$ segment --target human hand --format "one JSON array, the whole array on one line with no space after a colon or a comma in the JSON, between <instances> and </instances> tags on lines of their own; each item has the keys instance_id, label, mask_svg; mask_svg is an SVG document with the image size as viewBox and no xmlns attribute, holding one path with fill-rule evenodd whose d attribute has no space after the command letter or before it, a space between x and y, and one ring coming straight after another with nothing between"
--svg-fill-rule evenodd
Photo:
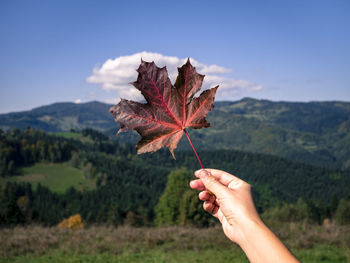
<instances>
[{"instance_id":1,"label":"human hand","mask_svg":"<svg viewBox=\"0 0 350 263\"><path fill-rule=\"evenodd\" d=\"M274 234L262 221L257 212L252 198L250 185L244 181L230 174L223 171L212 169L203 169L195 172L195 176L199 178L190 182L191 188L201 191L199 194L199 198L204 201L203 208L214 216L218 218L222 225L223 230L226 236L241 247L251 262L286 262L295 263L299 262L294 256Z\"/></svg>"},{"instance_id":2,"label":"human hand","mask_svg":"<svg viewBox=\"0 0 350 263\"><path fill-rule=\"evenodd\" d=\"M234 242L240 245L244 241L245 237L244 232L246 227L248 229L251 223L260 223L261 221L253 202L250 185L244 181L224 171L212 169L197 170L194 175L199 178L190 182L191 188L201 191L199 194L199 199L204 201L203 208L208 212L219 219L222 225L225 235Z\"/></svg>"}]
</instances>

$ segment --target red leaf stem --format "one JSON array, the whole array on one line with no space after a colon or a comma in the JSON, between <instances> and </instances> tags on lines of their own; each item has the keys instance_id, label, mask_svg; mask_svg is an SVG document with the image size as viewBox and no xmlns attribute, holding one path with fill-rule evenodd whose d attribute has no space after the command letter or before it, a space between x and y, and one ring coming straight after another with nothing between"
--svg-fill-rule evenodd
<instances>
[{"instance_id":1,"label":"red leaf stem","mask_svg":"<svg viewBox=\"0 0 350 263\"><path fill-rule=\"evenodd\" d=\"M202 169L204 169L204 168L198 155L191 141L187 131L185 130L187 129L184 129L184 133L185 133L190 144L197 158Z\"/></svg>"}]
</instances>

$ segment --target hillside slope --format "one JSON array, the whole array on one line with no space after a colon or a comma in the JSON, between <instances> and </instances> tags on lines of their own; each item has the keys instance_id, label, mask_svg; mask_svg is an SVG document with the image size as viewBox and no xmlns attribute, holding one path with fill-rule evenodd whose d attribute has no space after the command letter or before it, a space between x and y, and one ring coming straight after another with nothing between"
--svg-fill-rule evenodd
<instances>
[{"instance_id":1,"label":"hillside slope","mask_svg":"<svg viewBox=\"0 0 350 263\"><path fill-rule=\"evenodd\" d=\"M49 105L40 107L27 111L4 114L0 114L0 128L4 130L15 128L23 129L29 126L36 129L41 129L47 132L69 131L71 129L81 129L89 127L97 130L104 131L115 126L113 122L113 118L107 110L112 106L96 101L78 104L74 103L56 103Z\"/></svg>"},{"instance_id":2,"label":"hillside slope","mask_svg":"<svg viewBox=\"0 0 350 263\"><path fill-rule=\"evenodd\" d=\"M190 134L196 146L201 149L233 149L270 154L298 161L327 166L336 166L346 168L350 168L350 102L311 102L307 103L285 102L274 102L266 100L258 100L246 98L239 101L231 102L216 102L213 111L208 114L208 119L211 124L211 129L191 130ZM98 102L90 102L81 104L67 103L58 103L34 109L30 111L6 114L0 115L0 128L6 130L12 128L24 128L28 126L50 132L67 131L71 129L93 128L113 136L118 128L118 124L114 123L111 115L108 111L111 105ZM137 134L129 132L118 136L117 140L135 142L140 138ZM179 149L190 149L187 142L179 143Z\"/></svg>"},{"instance_id":3,"label":"hillside slope","mask_svg":"<svg viewBox=\"0 0 350 263\"><path fill-rule=\"evenodd\" d=\"M209 114L208 118L213 128L193 131L193 140L195 144L206 149L237 149L247 151L271 154L294 160L313 163L319 165L339 165L343 167L350 167L350 103L344 102L321 102L299 103L262 101L250 99L244 99L237 102L227 102L217 103L215 110Z\"/></svg>"}]
</instances>

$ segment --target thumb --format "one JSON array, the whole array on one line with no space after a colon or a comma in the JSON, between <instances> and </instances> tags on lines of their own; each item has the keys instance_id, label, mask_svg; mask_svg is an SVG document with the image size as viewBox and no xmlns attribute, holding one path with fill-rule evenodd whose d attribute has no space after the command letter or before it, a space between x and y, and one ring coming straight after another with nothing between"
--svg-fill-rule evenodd
<instances>
[{"instance_id":1,"label":"thumb","mask_svg":"<svg viewBox=\"0 0 350 263\"><path fill-rule=\"evenodd\" d=\"M227 187L223 185L219 182L207 171L203 169L198 173L199 177L203 183L207 190L208 190L213 193L216 197L221 197L227 191Z\"/></svg>"}]
</instances>

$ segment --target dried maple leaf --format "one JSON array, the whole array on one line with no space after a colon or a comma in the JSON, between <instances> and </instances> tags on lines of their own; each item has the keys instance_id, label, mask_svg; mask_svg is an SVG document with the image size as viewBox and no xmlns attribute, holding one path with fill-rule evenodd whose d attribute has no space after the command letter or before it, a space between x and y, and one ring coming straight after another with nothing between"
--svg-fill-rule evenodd
<instances>
[{"instance_id":1,"label":"dried maple leaf","mask_svg":"<svg viewBox=\"0 0 350 263\"><path fill-rule=\"evenodd\" d=\"M138 153L154 152L165 146L167 146L175 159L174 151L184 132L189 139L187 132L185 128L192 128L196 129L210 126L205 117L209 111L213 108L213 103L218 86L205 91L198 97L194 98L194 95L200 90L204 76L197 73L188 58L188 62L178 69L178 76L173 88L167 72L166 67L160 68L156 66L154 62L150 63L141 60L141 64L138 69L138 76L137 81L132 83L143 95L147 103L140 103L123 99L116 105L110 108L110 111L113 115L115 121L120 123L120 128L118 133L130 130L136 130L142 137L136 146Z\"/></svg>"}]
</instances>

